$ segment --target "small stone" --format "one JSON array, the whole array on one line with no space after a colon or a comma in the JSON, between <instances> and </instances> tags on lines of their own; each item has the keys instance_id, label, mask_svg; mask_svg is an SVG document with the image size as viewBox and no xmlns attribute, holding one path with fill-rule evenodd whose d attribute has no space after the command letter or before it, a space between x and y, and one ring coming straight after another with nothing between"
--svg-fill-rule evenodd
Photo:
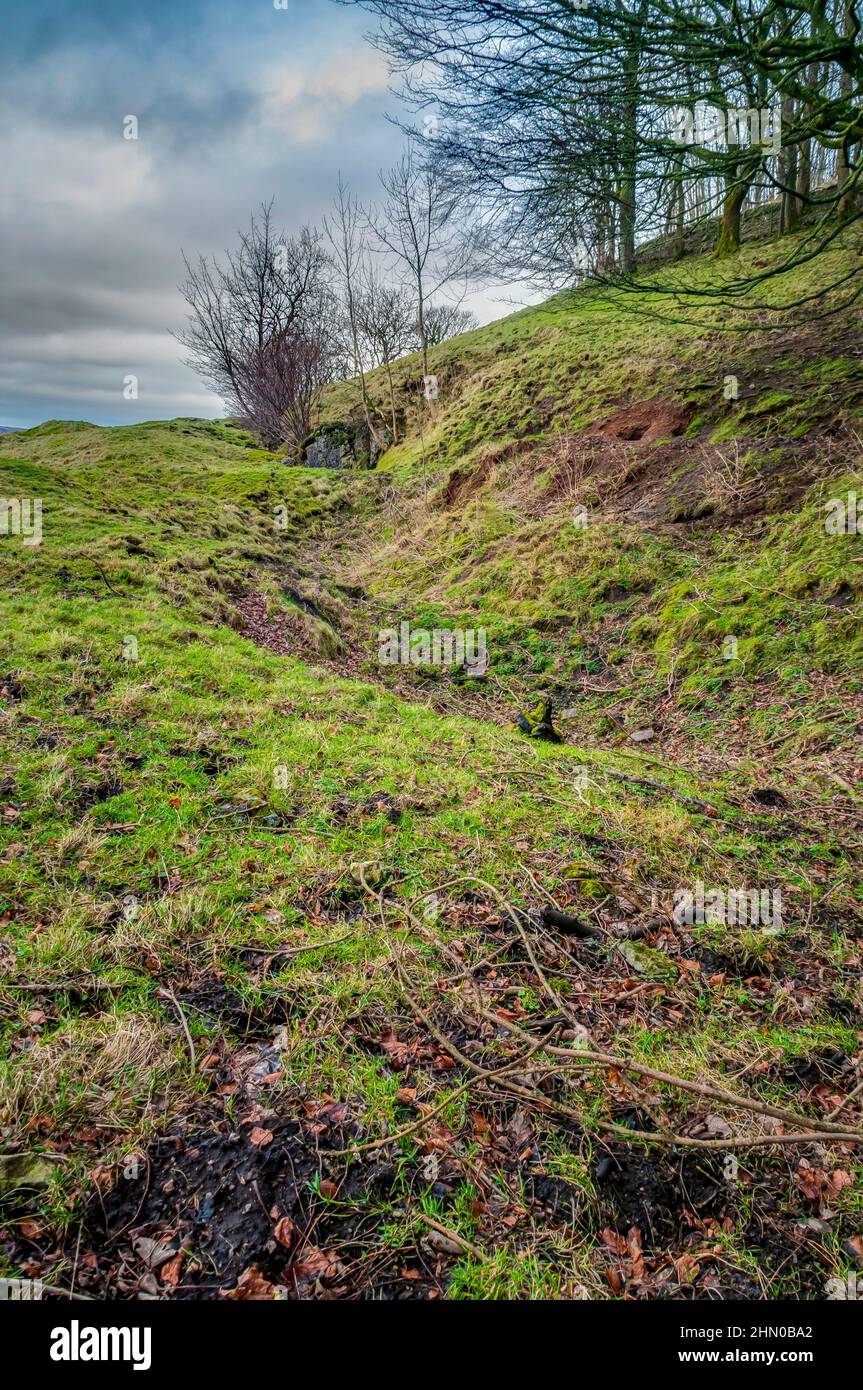
<instances>
[{"instance_id":1,"label":"small stone","mask_svg":"<svg viewBox=\"0 0 863 1390\"><path fill-rule=\"evenodd\" d=\"M635 940L624 940L616 943L616 949L632 967L636 972L648 978L671 981L677 979L678 967L661 952Z\"/></svg>"},{"instance_id":2,"label":"small stone","mask_svg":"<svg viewBox=\"0 0 863 1390\"><path fill-rule=\"evenodd\" d=\"M54 1165L40 1156L32 1154L14 1154L12 1155L0 1155L0 1196L5 1196L15 1193L45 1187L50 1183L55 1171Z\"/></svg>"}]
</instances>

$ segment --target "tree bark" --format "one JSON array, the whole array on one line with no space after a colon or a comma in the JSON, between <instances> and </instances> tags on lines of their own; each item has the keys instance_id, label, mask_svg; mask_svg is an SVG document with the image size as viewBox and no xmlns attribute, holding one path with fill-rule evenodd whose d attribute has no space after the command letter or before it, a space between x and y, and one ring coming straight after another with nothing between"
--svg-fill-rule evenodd
<instances>
[{"instance_id":1,"label":"tree bark","mask_svg":"<svg viewBox=\"0 0 863 1390\"><path fill-rule=\"evenodd\" d=\"M748 182L735 177L727 185L723 203L720 233L714 252L714 257L719 258L736 253L740 246L741 217L742 207L748 188Z\"/></svg>"},{"instance_id":2,"label":"tree bark","mask_svg":"<svg viewBox=\"0 0 863 1390\"><path fill-rule=\"evenodd\" d=\"M393 435L393 443L396 443L398 439L397 420L392 365L388 357L385 364L387 373L391 408L392 425Z\"/></svg>"},{"instance_id":3,"label":"tree bark","mask_svg":"<svg viewBox=\"0 0 863 1390\"><path fill-rule=\"evenodd\" d=\"M837 190L840 196L836 213L840 219L848 215L851 210L851 193L844 189L850 178L852 166L852 141L847 139L838 152L836 176ZM855 29L854 0L845 0L844 33L849 36L853 34ZM840 74L839 86L840 96L847 99L852 92L852 77L850 71L843 68Z\"/></svg>"},{"instance_id":4,"label":"tree bark","mask_svg":"<svg viewBox=\"0 0 863 1390\"><path fill-rule=\"evenodd\" d=\"M790 145L782 150L780 160L780 182L782 186L780 228L781 233L786 234L794 231L800 222L796 192L798 165L798 146ZM781 113L783 126L791 127L794 115L793 98L783 95Z\"/></svg>"},{"instance_id":5,"label":"tree bark","mask_svg":"<svg viewBox=\"0 0 863 1390\"><path fill-rule=\"evenodd\" d=\"M638 151L638 78L641 55L641 25L647 12L648 0L641 0L638 16L638 23L626 52L623 76L623 130L621 142L621 167L618 185L621 271L625 274L630 273L635 264L636 198Z\"/></svg>"},{"instance_id":6,"label":"tree bark","mask_svg":"<svg viewBox=\"0 0 863 1390\"><path fill-rule=\"evenodd\" d=\"M683 174L683 162L681 159L675 174L675 189L674 194L676 205L676 221L673 246L673 253L674 259L681 259L684 253L685 241L685 194Z\"/></svg>"}]
</instances>

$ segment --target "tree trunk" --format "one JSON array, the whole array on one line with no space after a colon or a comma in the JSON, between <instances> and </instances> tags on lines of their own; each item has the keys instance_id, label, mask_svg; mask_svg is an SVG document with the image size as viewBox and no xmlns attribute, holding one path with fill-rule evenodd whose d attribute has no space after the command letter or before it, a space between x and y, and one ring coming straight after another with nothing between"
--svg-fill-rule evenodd
<instances>
[{"instance_id":1,"label":"tree trunk","mask_svg":"<svg viewBox=\"0 0 863 1390\"><path fill-rule=\"evenodd\" d=\"M635 180L634 171L630 171L620 180L620 261L621 269L624 274L631 272L635 262Z\"/></svg>"},{"instance_id":2,"label":"tree trunk","mask_svg":"<svg viewBox=\"0 0 863 1390\"><path fill-rule=\"evenodd\" d=\"M393 435L393 443L396 443L398 439L396 409L392 368L391 360L387 357L385 365L388 379L391 408L392 425Z\"/></svg>"},{"instance_id":3,"label":"tree trunk","mask_svg":"<svg viewBox=\"0 0 863 1390\"><path fill-rule=\"evenodd\" d=\"M794 207L794 220L795 226L799 225L808 202L812 184L812 141L811 137L800 142L798 150ZM809 64L807 72L807 82L810 88L817 84L818 76L818 63ZM812 111L810 104L806 109L807 118L811 118Z\"/></svg>"},{"instance_id":4,"label":"tree trunk","mask_svg":"<svg viewBox=\"0 0 863 1390\"><path fill-rule=\"evenodd\" d=\"M678 165L675 177L674 199L676 204L676 220L673 247L673 255L676 260L683 257L685 245L685 192L683 174L683 161L681 160Z\"/></svg>"},{"instance_id":5,"label":"tree trunk","mask_svg":"<svg viewBox=\"0 0 863 1390\"><path fill-rule=\"evenodd\" d=\"M839 218L844 218L851 210L851 192L844 189L850 178L852 166L852 142L847 139L838 152L836 176L837 191L840 195L837 211ZM855 26L854 0L845 0L845 14L844 31L847 36L853 35ZM839 88L840 96L847 99L852 91L852 74L843 68L840 74Z\"/></svg>"},{"instance_id":6,"label":"tree trunk","mask_svg":"<svg viewBox=\"0 0 863 1390\"><path fill-rule=\"evenodd\" d=\"M719 258L736 253L740 246L741 212L748 188L748 181L735 177L727 184L723 203L722 216L719 237L714 252L714 257Z\"/></svg>"},{"instance_id":7,"label":"tree trunk","mask_svg":"<svg viewBox=\"0 0 863 1390\"><path fill-rule=\"evenodd\" d=\"M620 264L623 274L631 273L635 263L636 201L638 146L638 77L641 54L641 42L640 29L636 29L636 34L628 46L624 63L623 98L623 129L621 143L621 168L618 182L620 249ZM642 22L647 12L648 0L641 0L638 19Z\"/></svg>"},{"instance_id":8,"label":"tree trunk","mask_svg":"<svg viewBox=\"0 0 863 1390\"><path fill-rule=\"evenodd\" d=\"M726 181L719 237L714 252L714 257L719 258L736 253L739 249L741 240L741 218L743 204L760 163L760 154L757 158L750 156L736 164L732 173L726 176Z\"/></svg>"},{"instance_id":9,"label":"tree trunk","mask_svg":"<svg viewBox=\"0 0 863 1390\"><path fill-rule=\"evenodd\" d=\"M417 325L421 346L422 365L424 378L429 375L428 366L428 342L425 324L424 306L425 300L424 289L421 272L416 275L417 287L417 300L418 304Z\"/></svg>"},{"instance_id":10,"label":"tree trunk","mask_svg":"<svg viewBox=\"0 0 863 1390\"><path fill-rule=\"evenodd\" d=\"M802 213L810 194L812 178L812 162L811 158L812 146L811 138L801 142L797 169L796 196L798 220Z\"/></svg>"},{"instance_id":11,"label":"tree trunk","mask_svg":"<svg viewBox=\"0 0 863 1390\"><path fill-rule=\"evenodd\" d=\"M798 162L798 150L796 145L789 145L782 152L780 158L780 182L782 186L780 228L781 233L789 233L795 230L799 223L799 214L796 193ZM793 99L783 95L781 113L782 125L790 129L793 122L794 112Z\"/></svg>"}]
</instances>

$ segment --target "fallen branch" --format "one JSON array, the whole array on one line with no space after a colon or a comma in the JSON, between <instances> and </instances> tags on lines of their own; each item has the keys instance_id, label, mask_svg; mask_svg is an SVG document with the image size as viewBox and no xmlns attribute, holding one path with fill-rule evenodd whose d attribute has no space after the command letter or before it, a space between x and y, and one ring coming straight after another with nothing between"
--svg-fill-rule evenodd
<instances>
[{"instance_id":1,"label":"fallen branch","mask_svg":"<svg viewBox=\"0 0 863 1390\"><path fill-rule=\"evenodd\" d=\"M598 938L601 934L596 928L576 917L553 908L544 908L539 912L544 925L553 927L568 934L575 935L582 938Z\"/></svg>"},{"instance_id":2,"label":"fallen branch","mask_svg":"<svg viewBox=\"0 0 863 1390\"><path fill-rule=\"evenodd\" d=\"M356 935L356 930L352 930L324 941L293 947L272 949L265 947L250 946L242 948L252 953L269 955L273 959L280 957L290 957L325 948L347 940Z\"/></svg>"},{"instance_id":3,"label":"fallen branch","mask_svg":"<svg viewBox=\"0 0 863 1390\"><path fill-rule=\"evenodd\" d=\"M863 1134L855 1131L838 1134L830 1116L823 1120L810 1118L729 1092L706 1083L694 1082L613 1054L558 1046L548 1043L545 1048L549 1055L566 1058L570 1065L589 1063L615 1068L710 1099L804 1129L808 1127L815 1132L809 1135L810 1139L828 1137L848 1142L863 1143ZM470 1005L483 1018L504 1028L523 1039L529 1039L531 1035L509 1020L480 1007ZM852 1098L853 1092L842 1105Z\"/></svg>"},{"instance_id":4,"label":"fallen branch","mask_svg":"<svg viewBox=\"0 0 863 1390\"><path fill-rule=\"evenodd\" d=\"M423 1222L455 1245L459 1246L479 1260L485 1262L487 1257L480 1248L459 1234L451 1230L431 1217L424 1213L416 1213L416 1218Z\"/></svg>"},{"instance_id":5,"label":"fallen branch","mask_svg":"<svg viewBox=\"0 0 863 1390\"><path fill-rule=\"evenodd\" d=\"M713 819L719 819L733 824L732 819L724 815L711 805L693 797L689 797L654 779L634 776L603 767L604 774L612 779L659 792L670 797L688 808L692 808Z\"/></svg>"},{"instance_id":6,"label":"fallen branch","mask_svg":"<svg viewBox=\"0 0 863 1390\"><path fill-rule=\"evenodd\" d=\"M543 1047L550 1055L564 1058L569 1066L598 1065L612 1067L667 1085L792 1125L805 1132L801 1134L769 1134L758 1136L731 1136L726 1139L706 1140L675 1134L662 1134L635 1130L606 1121L595 1121L599 1128L625 1139L718 1151L767 1145L821 1142L863 1143L863 1133L836 1129L829 1116L826 1120L812 1119L702 1083L693 1082L610 1053L585 1049L560 1048L543 1039ZM543 973L519 920L520 909L515 908L487 881L469 874L456 881L475 882L496 897L519 930L545 994L571 1018L572 1014ZM396 968L408 998L432 1034L454 1059L485 1080L495 1080L494 1073L480 1067L467 1057L440 1031L418 1003L409 986L401 961L396 959ZM498 1085L543 1109L555 1111L582 1126L583 1118L579 1112L515 1084L502 1071L496 1078ZM476 1011L490 1021L530 1041L530 1035L516 1025L477 1006ZM425 928L403 904L395 904L427 936ZM383 894L369 889L364 880L366 889L377 899L383 919ZM447 948L438 942L437 947L451 956Z\"/></svg>"}]
</instances>

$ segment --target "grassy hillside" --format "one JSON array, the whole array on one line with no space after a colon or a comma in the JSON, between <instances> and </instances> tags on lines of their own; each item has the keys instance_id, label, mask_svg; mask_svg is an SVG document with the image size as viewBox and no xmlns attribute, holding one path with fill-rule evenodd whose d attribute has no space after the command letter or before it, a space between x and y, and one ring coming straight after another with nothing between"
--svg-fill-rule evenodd
<instances>
[{"instance_id":1,"label":"grassy hillside","mask_svg":"<svg viewBox=\"0 0 863 1390\"><path fill-rule=\"evenodd\" d=\"M580 707L572 733L596 739L620 720L637 722L669 704L670 734L701 743L711 730L754 747L779 734L796 733L804 746L816 747L822 720L840 719L828 742L847 729L849 753L860 714L860 634L853 603L860 587L857 536L826 533L827 502L860 489L862 461L863 355L859 309L794 324L764 307L758 330L743 332L744 314L675 296L678 283L717 289L719 272L710 260L663 271L668 298L591 289L565 295L441 347L431 355L440 398L430 407L419 392L417 359L406 359L401 374L401 439L381 460L396 485L386 494L381 541L368 554L360 576L381 605L422 615L426 625L486 626L496 674L519 688L544 685L561 708ZM357 392L347 383L328 401L328 420L343 416ZM750 268L768 268L778 248L758 243L743 256ZM822 264L794 282L797 296L810 294L828 268ZM761 300L780 302L790 289L783 279L766 282ZM836 251L828 271L835 277L856 253ZM370 386L386 415L386 381L380 374ZM597 686L615 692L616 700L595 698Z\"/></svg>"},{"instance_id":2,"label":"grassy hillside","mask_svg":"<svg viewBox=\"0 0 863 1390\"><path fill-rule=\"evenodd\" d=\"M0 495L43 500L42 544L0 537L4 645L0 677L0 1021L3 1030L0 1270L97 1297L818 1298L863 1252L861 1008L859 536L826 532L824 501L863 487L859 321L853 310L787 331L736 336L723 310L668 303L668 323L645 297L585 289L437 348L438 401L425 403L412 359L398 366L400 438L371 473L288 468L232 426L187 420L111 429L58 421L0 440ZM415 628L486 628L491 666L484 680L446 669L380 666L378 630L405 619ZM782 896L761 924L681 921L674 895L697 887ZM511 719L541 689L551 692L562 745L525 738ZM329 425L357 417L356 387L346 382L325 403Z\"/></svg>"}]
</instances>

